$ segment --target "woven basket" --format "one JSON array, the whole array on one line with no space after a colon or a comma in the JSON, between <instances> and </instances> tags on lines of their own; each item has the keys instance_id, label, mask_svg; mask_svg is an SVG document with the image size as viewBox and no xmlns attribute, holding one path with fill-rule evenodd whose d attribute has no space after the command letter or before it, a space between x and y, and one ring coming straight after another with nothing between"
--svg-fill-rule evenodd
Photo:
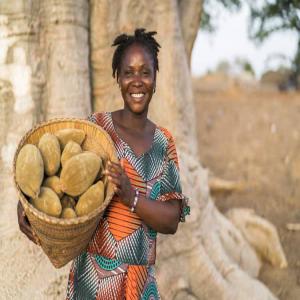
<instances>
[{"instance_id":1,"label":"woven basket","mask_svg":"<svg viewBox=\"0 0 300 300\"><path fill-rule=\"evenodd\" d=\"M71 219L61 219L50 216L36 209L28 202L28 198L22 192L16 182L16 160L20 150L24 145L29 143L36 145L43 134L47 132L52 133L65 128L75 128L84 130L87 135L82 145L83 150L91 151L99 155L106 155L112 161L116 162L118 161L114 145L109 135L100 127L93 123L86 120L67 118L69 119L54 119L38 125L24 135L18 146L15 154L13 167L14 173L14 181L18 194L20 200L34 232L37 236L43 250L55 267L59 268L65 265L85 250L102 216L105 209L114 195L114 185L109 181L106 190L106 196L102 206L87 215Z\"/></svg>"}]
</instances>

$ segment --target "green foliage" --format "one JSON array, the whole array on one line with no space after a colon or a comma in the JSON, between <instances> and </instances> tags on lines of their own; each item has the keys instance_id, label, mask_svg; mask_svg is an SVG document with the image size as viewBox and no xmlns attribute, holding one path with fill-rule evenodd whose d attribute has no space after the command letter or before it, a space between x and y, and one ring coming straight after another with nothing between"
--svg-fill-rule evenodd
<instances>
[{"instance_id":1,"label":"green foliage","mask_svg":"<svg viewBox=\"0 0 300 300\"><path fill-rule=\"evenodd\" d=\"M271 34L280 30L295 30L300 34L300 0L266 0L262 1L252 0L248 0L249 5L251 12L251 19L249 31L251 37L257 40L262 41L268 37Z\"/></svg>"},{"instance_id":2,"label":"green foliage","mask_svg":"<svg viewBox=\"0 0 300 300\"><path fill-rule=\"evenodd\" d=\"M295 31L298 35L298 48L293 61L293 72L291 80L295 86L300 86L300 22L300 0L247 0L250 8L251 14L249 30L250 37L259 42L263 41L275 32L286 30Z\"/></svg>"},{"instance_id":3,"label":"green foliage","mask_svg":"<svg viewBox=\"0 0 300 300\"><path fill-rule=\"evenodd\" d=\"M238 11L241 7L241 0L204 0L201 21L201 29L211 32L215 31L217 27L217 23L216 20L217 20L221 10L226 9L233 12L234 11Z\"/></svg>"},{"instance_id":4,"label":"green foliage","mask_svg":"<svg viewBox=\"0 0 300 300\"><path fill-rule=\"evenodd\" d=\"M220 61L217 66L215 70L216 71L220 73L227 74L229 75L232 74L238 75L242 73L248 73L254 76L255 76L255 73L253 68L251 64L246 58L238 57L233 62L229 62L225 60Z\"/></svg>"},{"instance_id":5,"label":"green foliage","mask_svg":"<svg viewBox=\"0 0 300 300\"><path fill-rule=\"evenodd\" d=\"M232 12L238 11L241 7L243 3L247 2L249 6L251 14L250 13L249 32L250 38L258 42L262 42L272 34L272 33L280 31L288 30L296 32L298 35L298 48L292 63L293 65L293 74L291 79L294 83L294 85L300 87L300 0L248 0L244 1L240 0L204 0L202 17L201 22L201 28L209 32L215 31L217 27L217 21L221 10L226 9ZM245 66L245 68L251 72L251 66Z\"/></svg>"},{"instance_id":6,"label":"green foliage","mask_svg":"<svg viewBox=\"0 0 300 300\"><path fill-rule=\"evenodd\" d=\"M247 59L243 58L236 58L235 61L236 66L240 68L240 70L244 71L245 72L253 75L254 76L255 76L255 72L251 64Z\"/></svg>"}]
</instances>

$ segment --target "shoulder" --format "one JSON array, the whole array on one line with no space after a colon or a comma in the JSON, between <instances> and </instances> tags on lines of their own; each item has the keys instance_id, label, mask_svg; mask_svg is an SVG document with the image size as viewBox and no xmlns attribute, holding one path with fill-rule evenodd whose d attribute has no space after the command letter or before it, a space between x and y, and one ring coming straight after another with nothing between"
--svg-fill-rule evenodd
<instances>
[{"instance_id":1,"label":"shoulder","mask_svg":"<svg viewBox=\"0 0 300 300\"><path fill-rule=\"evenodd\" d=\"M157 127L163 134L168 141L173 140L173 136L172 135L168 129L161 126L157 126Z\"/></svg>"},{"instance_id":2,"label":"shoulder","mask_svg":"<svg viewBox=\"0 0 300 300\"><path fill-rule=\"evenodd\" d=\"M173 145L175 145L175 141L172 134L171 133L168 129L161 126L157 126L157 127L160 131L164 137L167 143L168 147L168 148Z\"/></svg>"},{"instance_id":3,"label":"shoulder","mask_svg":"<svg viewBox=\"0 0 300 300\"><path fill-rule=\"evenodd\" d=\"M174 160L177 165L178 165L178 160L176 148L175 141L173 137L173 136L169 130L161 126L158 126L158 128L164 136L166 144L166 153L167 157L171 160Z\"/></svg>"},{"instance_id":4,"label":"shoulder","mask_svg":"<svg viewBox=\"0 0 300 300\"><path fill-rule=\"evenodd\" d=\"M111 112L95 112L90 115L89 115L87 119L92 122L97 124L98 125L102 127L106 127L105 126L109 119L110 113Z\"/></svg>"}]
</instances>

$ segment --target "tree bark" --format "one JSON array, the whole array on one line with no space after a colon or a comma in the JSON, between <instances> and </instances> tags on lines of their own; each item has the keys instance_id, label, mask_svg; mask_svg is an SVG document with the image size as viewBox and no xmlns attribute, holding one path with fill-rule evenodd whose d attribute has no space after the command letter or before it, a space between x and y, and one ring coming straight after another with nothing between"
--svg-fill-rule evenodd
<instances>
[{"instance_id":1,"label":"tree bark","mask_svg":"<svg viewBox=\"0 0 300 300\"><path fill-rule=\"evenodd\" d=\"M22 136L38 122L55 117L69 116L78 117L86 117L91 111L88 34L89 20L89 5L87 0L6 0L0 2L0 103L1 171L0 177L1 183L1 193L0 208L3 213L0 222L0 255L2 259L0 266L0 292L2 299L64 299L65 296L69 266L56 271L39 247L28 241L18 229L16 212L17 202L17 196L12 181L12 160L16 147Z\"/></svg>"},{"instance_id":2,"label":"tree bark","mask_svg":"<svg viewBox=\"0 0 300 300\"><path fill-rule=\"evenodd\" d=\"M181 28L182 35L185 47L188 62L190 62L193 45L197 35L199 29L202 9L203 4L203 0L178 0L178 5Z\"/></svg>"}]
</instances>

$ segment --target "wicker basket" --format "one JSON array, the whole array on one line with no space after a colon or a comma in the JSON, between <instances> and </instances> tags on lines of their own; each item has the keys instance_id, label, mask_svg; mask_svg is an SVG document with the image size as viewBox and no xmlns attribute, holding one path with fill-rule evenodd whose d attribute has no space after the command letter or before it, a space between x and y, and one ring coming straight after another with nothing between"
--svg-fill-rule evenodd
<instances>
[{"instance_id":1,"label":"wicker basket","mask_svg":"<svg viewBox=\"0 0 300 300\"><path fill-rule=\"evenodd\" d=\"M106 189L106 196L102 206L89 214L84 216L71 219L61 219L50 216L36 209L28 202L28 198L21 191L16 181L16 159L21 148L28 143L36 145L43 134L47 132L54 133L60 129L69 128L75 128L84 130L87 135L82 145L83 150L88 150L100 155L106 155L112 161L118 161L113 143L109 135L100 127L93 123L86 120L67 118L69 119L54 119L38 125L28 132L25 135L20 142L15 153L13 171L14 169L14 180L18 195L27 216L34 232L37 236L43 250L55 267L59 268L65 265L85 250L102 216L105 209L114 195L114 188L113 184L109 182Z\"/></svg>"}]
</instances>

